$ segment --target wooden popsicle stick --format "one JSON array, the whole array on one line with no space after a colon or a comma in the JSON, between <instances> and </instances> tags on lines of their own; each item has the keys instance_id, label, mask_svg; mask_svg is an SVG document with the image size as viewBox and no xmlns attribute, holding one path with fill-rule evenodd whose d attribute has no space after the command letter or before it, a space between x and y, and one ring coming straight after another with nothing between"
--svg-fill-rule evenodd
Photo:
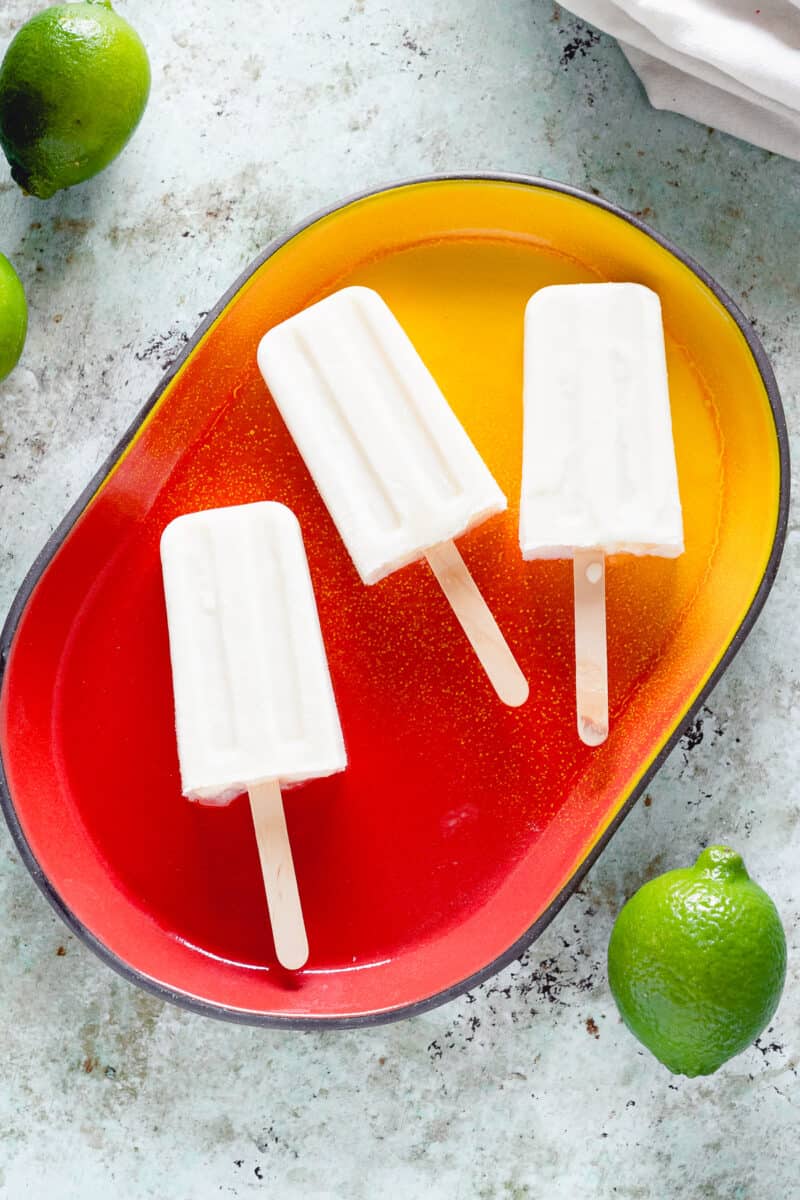
<instances>
[{"instance_id":1,"label":"wooden popsicle stick","mask_svg":"<svg viewBox=\"0 0 800 1200\"><path fill-rule=\"evenodd\" d=\"M500 699L508 706L515 707L525 703L529 694L529 686L494 618L454 543L449 541L437 545L428 550L425 557Z\"/></svg>"},{"instance_id":2,"label":"wooden popsicle stick","mask_svg":"<svg viewBox=\"0 0 800 1200\"><path fill-rule=\"evenodd\" d=\"M574 554L574 602L577 723L579 736L584 743L590 746L598 746L606 740L609 728L605 594L605 557L601 550L576 550Z\"/></svg>"},{"instance_id":3,"label":"wooden popsicle stick","mask_svg":"<svg viewBox=\"0 0 800 1200\"><path fill-rule=\"evenodd\" d=\"M278 781L270 781L250 787L249 796L276 953L279 963L288 970L296 970L302 967L308 959L308 944L286 823L280 787Z\"/></svg>"}]
</instances>

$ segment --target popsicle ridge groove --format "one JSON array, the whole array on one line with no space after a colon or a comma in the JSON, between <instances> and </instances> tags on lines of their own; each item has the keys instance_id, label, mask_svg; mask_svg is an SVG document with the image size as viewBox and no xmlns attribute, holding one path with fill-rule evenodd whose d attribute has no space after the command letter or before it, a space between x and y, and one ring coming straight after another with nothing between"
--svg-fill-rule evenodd
<instances>
[{"instance_id":1,"label":"popsicle ridge groove","mask_svg":"<svg viewBox=\"0 0 800 1200\"><path fill-rule=\"evenodd\" d=\"M227 735L224 739L229 749L234 749L238 733L236 715L235 696L228 650L225 643L223 623L213 621L213 640L217 653L219 683L224 693L223 704L216 703L214 697L207 695L200 698L200 702L206 706L215 705L217 713L225 715L225 727ZM204 587L213 598L212 611L219 614L223 606L223 598L217 581L225 576L220 575L218 557L214 535L211 528L199 525L200 541L204 544L203 564L206 576Z\"/></svg>"},{"instance_id":2,"label":"popsicle ridge groove","mask_svg":"<svg viewBox=\"0 0 800 1200\"><path fill-rule=\"evenodd\" d=\"M365 305L360 300L354 304L353 309L369 340L389 375L396 385L398 395L424 434L425 445L453 498L463 494L464 488L453 472L438 440L432 433L424 412L416 401L413 389L387 350Z\"/></svg>"},{"instance_id":3,"label":"popsicle ridge groove","mask_svg":"<svg viewBox=\"0 0 800 1200\"><path fill-rule=\"evenodd\" d=\"M275 534L269 530L268 542L274 590L279 608L280 618L275 628L287 630L287 641L283 643L279 637L275 639L275 653L285 657L292 669L279 673L285 682L281 698L285 703L275 703L273 716L282 737L288 740L298 740L304 737L301 698L298 692L298 682L302 672L295 643L296 632L288 597L285 574L281 568L280 559L275 542Z\"/></svg>"},{"instance_id":4,"label":"popsicle ridge groove","mask_svg":"<svg viewBox=\"0 0 800 1200\"><path fill-rule=\"evenodd\" d=\"M349 432L362 469L371 482L384 503L386 512L390 517L390 521L386 523L393 532L401 528L402 518L379 472L372 462L357 429L352 422L322 369L319 359L305 335L299 329L294 329L293 333L297 347L306 360L320 387L331 401L331 411L335 414L343 428Z\"/></svg>"}]
</instances>

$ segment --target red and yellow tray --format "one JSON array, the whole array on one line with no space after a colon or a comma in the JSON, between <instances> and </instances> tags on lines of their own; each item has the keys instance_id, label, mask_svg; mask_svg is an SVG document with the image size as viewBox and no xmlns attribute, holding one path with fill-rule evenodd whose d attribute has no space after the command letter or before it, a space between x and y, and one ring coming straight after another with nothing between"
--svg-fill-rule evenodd
<instances>
[{"instance_id":1,"label":"red and yellow tray","mask_svg":"<svg viewBox=\"0 0 800 1200\"><path fill-rule=\"evenodd\" d=\"M223 299L113 456L39 556L13 607L3 635L0 734L4 810L20 851L41 888L70 926L114 968L167 998L211 1014L266 1024L358 1025L412 1014L467 989L518 955L551 919L664 757L747 633L773 581L784 536L788 498L787 438L775 381L757 339L734 305L704 273L634 219L591 196L520 177L421 180L368 194L322 215L268 250ZM275 964L248 807L241 799L225 810L196 807L180 798L158 541L166 522L187 510L263 499L278 499L295 510L302 525L350 758L346 774L288 792L286 808L312 950L307 969L289 976ZM531 700L517 711L499 704L427 568L417 563L372 588L363 588L258 374L255 349L264 330L333 289L354 282L379 289L403 323L508 496L510 510L461 539L462 552L531 682ZM602 749L586 749L575 731L570 563L522 563L517 544L517 502L520 479L522 320L526 298L542 284L631 279L655 288L663 302L687 553L680 560L612 559L607 580L612 732Z\"/></svg>"}]
</instances>

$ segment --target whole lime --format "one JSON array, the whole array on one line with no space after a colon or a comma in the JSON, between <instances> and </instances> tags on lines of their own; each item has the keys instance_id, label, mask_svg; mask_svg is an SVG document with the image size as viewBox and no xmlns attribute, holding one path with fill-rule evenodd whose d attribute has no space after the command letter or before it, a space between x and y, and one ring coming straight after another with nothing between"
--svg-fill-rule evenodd
<instances>
[{"instance_id":1,"label":"whole lime","mask_svg":"<svg viewBox=\"0 0 800 1200\"><path fill-rule=\"evenodd\" d=\"M632 1032L672 1073L690 1076L708 1075L753 1042L768 1024L777 1007L784 984L786 969L786 940L778 913L768 894L750 878L739 854L724 846L712 846L701 853L693 867L671 871L645 884L623 907L614 925L608 951L609 984L624 1022Z\"/></svg>"},{"instance_id":2,"label":"whole lime","mask_svg":"<svg viewBox=\"0 0 800 1200\"><path fill-rule=\"evenodd\" d=\"M24 346L27 330L27 305L23 287L13 267L6 257L0 254L0 381L6 378L18 363Z\"/></svg>"},{"instance_id":3,"label":"whole lime","mask_svg":"<svg viewBox=\"0 0 800 1200\"><path fill-rule=\"evenodd\" d=\"M109 0L84 0L47 8L22 26L11 43L0 66L0 144L11 166L13 179L27 192L43 199L99 173L119 154L132 135L143 114L149 94L150 70L146 50L134 29L113 11Z\"/></svg>"}]
</instances>

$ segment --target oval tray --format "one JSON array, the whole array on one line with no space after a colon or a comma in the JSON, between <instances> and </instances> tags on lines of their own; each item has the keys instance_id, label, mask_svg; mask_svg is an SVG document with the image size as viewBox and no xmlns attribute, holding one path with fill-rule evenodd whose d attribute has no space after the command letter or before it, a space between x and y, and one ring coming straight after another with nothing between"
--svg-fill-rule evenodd
<instances>
[{"instance_id":1,"label":"oval tray","mask_svg":"<svg viewBox=\"0 0 800 1200\"><path fill-rule=\"evenodd\" d=\"M737 308L702 271L640 222L594 197L545 181L495 176L414 180L347 201L272 245L223 298L112 456L38 557L12 608L3 635L0 734L4 810L20 851L38 884L69 925L113 967L167 999L232 1020L297 1026L367 1024L412 1014L470 988L518 955L546 925L586 870L740 645L772 584L784 536L788 497L787 438L775 381L759 343ZM288 792L287 815L312 948L308 968L289 976L275 962L246 801L216 811L180 798L158 541L165 523L186 510L264 498L278 499L296 510L303 530L351 762L345 774ZM399 316L509 498L509 511L461 538L460 547L531 682L531 700L519 711L497 702L425 564L414 564L374 587L363 588L256 369L256 347L264 330L335 288L352 282L377 287ZM517 501L520 477L522 316L526 298L545 283L603 280L639 280L662 295L687 552L680 560L619 558L608 565L611 736L600 750L588 750L575 735L570 563L522 563L517 544Z\"/></svg>"}]
</instances>

